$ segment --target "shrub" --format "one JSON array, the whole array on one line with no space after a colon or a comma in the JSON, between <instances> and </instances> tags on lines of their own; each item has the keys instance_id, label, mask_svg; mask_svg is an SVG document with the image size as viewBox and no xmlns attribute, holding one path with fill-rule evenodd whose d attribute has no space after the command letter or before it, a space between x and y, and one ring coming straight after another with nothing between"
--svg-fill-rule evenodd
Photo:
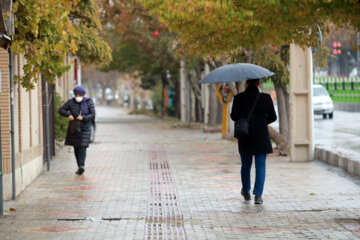
<instances>
[{"instance_id":1,"label":"shrub","mask_svg":"<svg viewBox=\"0 0 360 240\"><path fill-rule=\"evenodd\" d=\"M60 142L64 140L66 136L66 133L68 124L68 120L67 118L60 115L58 111L60 107L64 104L64 102L61 97L56 91L55 93L54 101L54 105L55 111L54 109L55 121L55 127L54 131L55 135L55 140Z\"/></svg>"}]
</instances>

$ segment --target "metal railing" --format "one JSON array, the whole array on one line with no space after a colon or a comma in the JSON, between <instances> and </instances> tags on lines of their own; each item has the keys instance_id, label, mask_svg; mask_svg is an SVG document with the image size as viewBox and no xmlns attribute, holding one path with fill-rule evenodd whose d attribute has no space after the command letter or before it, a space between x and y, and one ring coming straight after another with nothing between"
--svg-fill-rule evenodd
<instances>
[{"instance_id":1,"label":"metal railing","mask_svg":"<svg viewBox=\"0 0 360 240\"><path fill-rule=\"evenodd\" d=\"M323 85L327 90L331 96L334 101L341 102L359 102L360 104L360 78L358 77L353 78L341 77L318 77L317 79L316 77L314 83Z\"/></svg>"}]
</instances>

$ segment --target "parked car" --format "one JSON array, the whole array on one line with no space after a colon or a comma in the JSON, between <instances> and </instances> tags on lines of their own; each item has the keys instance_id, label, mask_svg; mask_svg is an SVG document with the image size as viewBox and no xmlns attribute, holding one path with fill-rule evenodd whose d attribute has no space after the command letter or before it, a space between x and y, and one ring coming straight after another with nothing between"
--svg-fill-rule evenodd
<instances>
[{"instance_id":1,"label":"parked car","mask_svg":"<svg viewBox=\"0 0 360 240\"><path fill-rule=\"evenodd\" d=\"M334 105L326 89L321 85L313 85L313 104L314 114L317 115L322 115L325 120L328 116L331 120L333 117Z\"/></svg>"}]
</instances>

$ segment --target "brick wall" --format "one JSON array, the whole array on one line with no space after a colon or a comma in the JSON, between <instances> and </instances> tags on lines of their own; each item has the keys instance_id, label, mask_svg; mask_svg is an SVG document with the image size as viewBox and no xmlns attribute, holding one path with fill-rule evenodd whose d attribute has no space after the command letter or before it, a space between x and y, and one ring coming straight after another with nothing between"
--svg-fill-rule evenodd
<instances>
[{"instance_id":1,"label":"brick wall","mask_svg":"<svg viewBox=\"0 0 360 240\"><path fill-rule=\"evenodd\" d=\"M11 145L10 126L10 99L9 76L9 58L7 50L0 49L0 60L1 82L0 104L1 114L1 133L2 155L3 171L5 174L11 172L11 150L10 143Z\"/></svg>"},{"instance_id":2,"label":"brick wall","mask_svg":"<svg viewBox=\"0 0 360 240\"><path fill-rule=\"evenodd\" d=\"M15 152L16 156L16 167L20 167L38 157L42 155L42 144L41 146L42 138L42 128L41 93L40 80L30 92L17 84L14 103L15 107L14 111L17 115L14 117L16 124L15 123L16 145ZM23 68L25 60L21 55L14 58L16 63L15 71L15 75L19 75L23 74Z\"/></svg>"}]
</instances>

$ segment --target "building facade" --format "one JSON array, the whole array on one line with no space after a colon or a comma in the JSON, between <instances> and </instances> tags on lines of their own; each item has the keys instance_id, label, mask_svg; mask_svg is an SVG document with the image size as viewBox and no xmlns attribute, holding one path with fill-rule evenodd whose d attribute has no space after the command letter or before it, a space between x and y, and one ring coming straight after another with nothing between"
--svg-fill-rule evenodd
<instances>
[{"instance_id":1,"label":"building facade","mask_svg":"<svg viewBox=\"0 0 360 240\"><path fill-rule=\"evenodd\" d=\"M20 193L23 190L43 171L47 158L47 150L46 146L47 140L45 132L47 126L50 128L50 146L51 156L55 154L54 125L54 111L53 102L55 91L65 100L71 96L71 92L75 85L74 75L74 68L73 63L70 71L65 74L53 84L45 84L44 80L40 80L36 83L33 90L28 91L19 84L15 84L13 90L13 119L11 119L11 97L9 66L9 54L7 50L0 48L0 64L1 86L0 98L1 120L1 136L3 181L3 194L4 200L9 200ZM25 61L24 56L14 56L12 69L15 76L19 76L23 74L23 68ZM46 85L48 88L48 111L44 99L46 91ZM13 135L14 145L11 144L11 124L12 120L14 128ZM50 119L48 126L45 120L45 113L49 113ZM14 152L15 169L12 168L12 152ZM74 62L70 58L66 61L71 64ZM13 182L15 182L15 195L13 191ZM13 172L15 177L13 180Z\"/></svg>"}]
</instances>

